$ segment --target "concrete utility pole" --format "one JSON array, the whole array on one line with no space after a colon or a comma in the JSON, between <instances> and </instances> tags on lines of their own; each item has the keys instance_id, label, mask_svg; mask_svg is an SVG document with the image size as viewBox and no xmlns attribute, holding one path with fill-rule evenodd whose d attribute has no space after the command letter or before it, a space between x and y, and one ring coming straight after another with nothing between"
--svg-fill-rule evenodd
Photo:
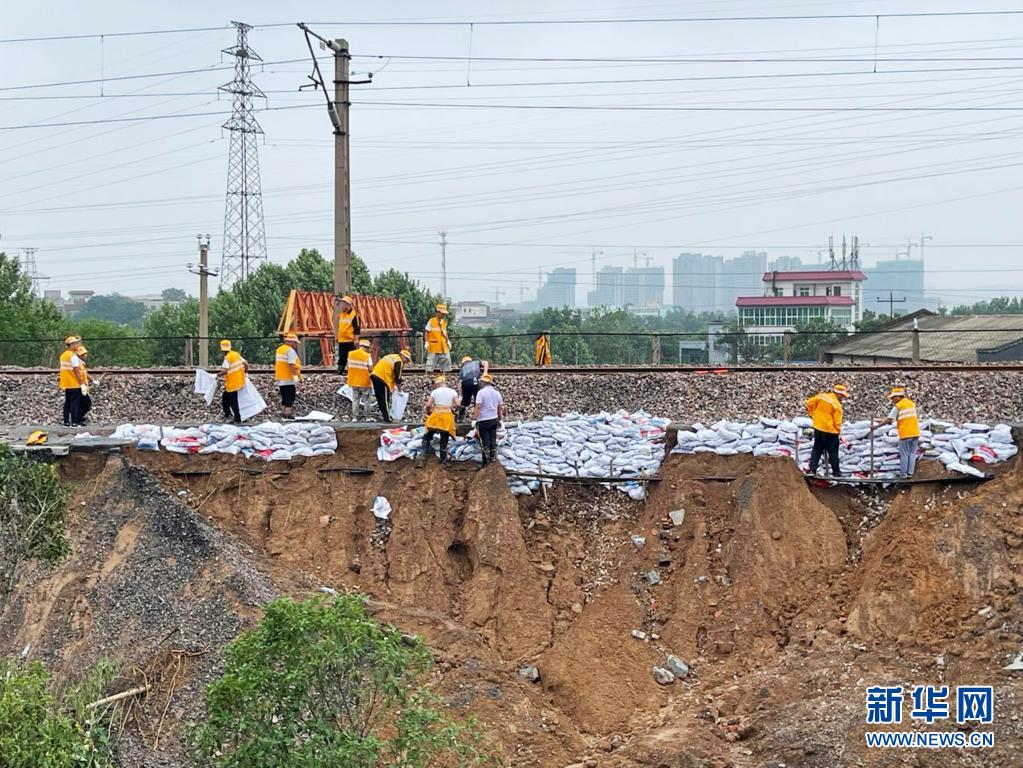
<instances>
[{"instance_id":1,"label":"concrete utility pole","mask_svg":"<svg viewBox=\"0 0 1023 768\"><path fill-rule=\"evenodd\" d=\"M190 272L199 276L199 367L207 368L209 364L209 340L208 317L209 304L208 295L208 277L218 275L217 270L208 270L208 256L211 237L207 234L204 241L202 235L197 235L199 250L199 267L194 269L192 264L188 265Z\"/></svg>"},{"instance_id":2,"label":"concrete utility pole","mask_svg":"<svg viewBox=\"0 0 1023 768\"><path fill-rule=\"evenodd\" d=\"M443 229L439 234L440 235L441 257L442 283L442 297L445 302L449 301L446 279L446 248L447 242L446 238L447 234Z\"/></svg>"}]
</instances>

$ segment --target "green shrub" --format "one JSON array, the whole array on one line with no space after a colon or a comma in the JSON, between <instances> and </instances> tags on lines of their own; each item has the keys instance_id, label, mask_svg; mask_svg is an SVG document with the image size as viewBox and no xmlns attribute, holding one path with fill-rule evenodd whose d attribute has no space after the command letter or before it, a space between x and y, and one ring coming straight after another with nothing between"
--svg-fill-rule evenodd
<instances>
[{"instance_id":1,"label":"green shrub","mask_svg":"<svg viewBox=\"0 0 1023 768\"><path fill-rule=\"evenodd\" d=\"M284 597L267 604L260 624L227 646L225 672L206 691L207 720L193 729L196 763L204 768L336 768L424 768L437 765L474 766L491 761L480 748L480 738L473 725L458 726L440 711L438 700L417 683L430 667L430 653L420 640L403 635L395 628L380 624L367 614L363 600L349 595L331 599L317 598L300 603Z\"/></svg>"}]
</instances>

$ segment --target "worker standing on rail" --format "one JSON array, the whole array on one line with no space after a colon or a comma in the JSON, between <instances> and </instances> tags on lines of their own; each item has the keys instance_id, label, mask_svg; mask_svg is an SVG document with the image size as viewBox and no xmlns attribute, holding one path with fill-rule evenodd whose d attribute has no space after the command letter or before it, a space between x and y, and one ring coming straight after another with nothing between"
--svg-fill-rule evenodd
<instances>
[{"instance_id":1,"label":"worker standing on rail","mask_svg":"<svg viewBox=\"0 0 1023 768\"><path fill-rule=\"evenodd\" d=\"M380 359L373 368L370 377L372 385L381 414L381 422L391 422L390 408L391 402L391 395L394 390L400 391L404 364L410 363L412 358L409 350L403 348L399 354L392 354L386 355Z\"/></svg>"},{"instance_id":2,"label":"worker standing on rail","mask_svg":"<svg viewBox=\"0 0 1023 768\"><path fill-rule=\"evenodd\" d=\"M451 355L451 345L447 330L448 322L447 317L448 311L445 304L441 303L436 305L434 316L430 318L425 327L425 338L427 350L426 373L431 374L436 370L445 373L451 370L452 366Z\"/></svg>"},{"instance_id":3,"label":"worker standing on rail","mask_svg":"<svg viewBox=\"0 0 1023 768\"><path fill-rule=\"evenodd\" d=\"M899 438L898 449L900 464L900 476L909 478L914 474L920 435L919 417L915 403L907 397L905 387L895 386L890 391L888 397L893 407L887 418L879 422L876 426L881 426L896 422Z\"/></svg>"},{"instance_id":4,"label":"worker standing on rail","mask_svg":"<svg viewBox=\"0 0 1023 768\"><path fill-rule=\"evenodd\" d=\"M454 437L456 433L454 410L458 393L453 389L447 386L444 374L440 374L433 379L436 386L426 400L425 408L426 418L424 424L427 430L423 439L423 447L424 455L429 456L432 452L433 439L434 435L439 435L440 449L440 464L448 464L448 442L450 437Z\"/></svg>"},{"instance_id":5,"label":"worker standing on rail","mask_svg":"<svg viewBox=\"0 0 1023 768\"><path fill-rule=\"evenodd\" d=\"M552 362L552 355L550 337L550 331L546 330L538 335L535 341L535 354L534 359L536 367L550 367Z\"/></svg>"},{"instance_id":6,"label":"worker standing on rail","mask_svg":"<svg viewBox=\"0 0 1023 768\"><path fill-rule=\"evenodd\" d=\"M369 351L372 345L368 339L363 339L358 342L358 348L349 353L347 363L347 383L352 391L352 421L359 421L364 414L368 414L370 395L372 391L371 372L373 368L373 362Z\"/></svg>"},{"instance_id":7,"label":"worker standing on rail","mask_svg":"<svg viewBox=\"0 0 1023 768\"><path fill-rule=\"evenodd\" d=\"M840 477L839 440L843 418L843 409L842 402L850 395L845 384L835 384L831 391L818 394L806 401L807 410L813 422L814 438L809 467L809 474L816 474L822 454L827 453L833 477Z\"/></svg>"},{"instance_id":8,"label":"worker standing on rail","mask_svg":"<svg viewBox=\"0 0 1023 768\"><path fill-rule=\"evenodd\" d=\"M475 360L468 355L461 358L459 374L459 384L461 396L461 402L458 412L458 420L464 420L468 408L472 406L475 397L479 389L479 377L489 373L489 362L485 360Z\"/></svg>"},{"instance_id":9,"label":"worker standing on rail","mask_svg":"<svg viewBox=\"0 0 1023 768\"><path fill-rule=\"evenodd\" d=\"M59 385L64 394L63 415L63 426L81 426L81 409L83 393L88 395L88 387L82 362L76 351L81 342L79 337L72 335L65 339L66 350L61 354L59 364Z\"/></svg>"},{"instance_id":10,"label":"worker standing on rail","mask_svg":"<svg viewBox=\"0 0 1023 768\"><path fill-rule=\"evenodd\" d=\"M88 374L88 351L86 347L80 344L75 351L81 363L81 369L83 377L83 393L81 399L81 404L79 410L79 423L84 426L87 423L85 417L92 409L91 391L93 386Z\"/></svg>"},{"instance_id":11,"label":"worker standing on rail","mask_svg":"<svg viewBox=\"0 0 1023 768\"><path fill-rule=\"evenodd\" d=\"M294 407L297 391L297 383L302 380L301 369L301 363L297 353L299 339L296 333L288 333L283 338L283 342L275 351L275 379L279 389L281 398L283 415L284 419L294 419Z\"/></svg>"},{"instance_id":12,"label":"worker standing on rail","mask_svg":"<svg viewBox=\"0 0 1023 768\"><path fill-rule=\"evenodd\" d=\"M231 341L224 338L220 343L220 349L224 353L224 357L221 369L217 371L217 377L224 375L224 390L222 394L222 406L225 419L233 415L233 423L242 423L239 404L239 392L244 387L248 368L246 360L237 352L233 351Z\"/></svg>"},{"instance_id":13,"label":"worker standing on rail","mask_svg":"<svg viewBox=\"0 0 1023 768\"><path fill-rule=\"evenodd\" d=\"M354 308L354 302L352 296L346 295L340 299L340 310L337 320L336 334L337 346L337 362L339 375L345 375L349 352L356 349L359 336L361 332L361 324L357 313Z\"/></svg>"},{"instance_id":14,"label":"worker standing on rail","mask_svg":"<svg viewBox=\"0 0 1023 768\"><path fill-rule=\"evenodd\" d=\"M497 458L497 433L504 415L503 397L494 385L494 380L492 374L486 373L480 377L480 389L475 398L475 409L474 416L477 433L480 440L483 458L481 465L485 466Z\"/></svg>"}]
</instances>

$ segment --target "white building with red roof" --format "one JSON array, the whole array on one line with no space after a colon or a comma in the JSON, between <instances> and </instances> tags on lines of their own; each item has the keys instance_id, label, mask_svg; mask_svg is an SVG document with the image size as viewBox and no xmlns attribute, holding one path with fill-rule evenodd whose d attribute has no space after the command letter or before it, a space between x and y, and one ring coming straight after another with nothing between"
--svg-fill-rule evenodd
<instances>
[{"instance_id":1,"label":"white building with red roof","mask_svg":"<svg viewBox=\"0 0 1023 768\"><path fill-rule=\"evenodd\" d=\"M797 325L819 318L829 320L851 332L856 329L854 324L862 319L862 284L867 278L861 270L808 270L804 271L770 271L763 274L764 295L739 297L736 301L739 322L744 329L754 335L758 343L765 344L781 340L785 331L794 331Z\"/></svg>"}]
</instances>

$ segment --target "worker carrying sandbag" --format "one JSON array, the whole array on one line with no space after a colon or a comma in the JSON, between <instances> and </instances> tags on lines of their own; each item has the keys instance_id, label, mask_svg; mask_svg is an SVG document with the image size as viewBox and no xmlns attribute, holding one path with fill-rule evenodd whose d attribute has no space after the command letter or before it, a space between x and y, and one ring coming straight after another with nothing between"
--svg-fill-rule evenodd
<instances>
[{"instance_id":1,"label":"worker carrying sandbag","mask_svg":"<svg viewBox=\"0 0 1023 768\"><path fill-rule=\"evenodd\" d=\"M552 355L550 337L550 331L543 331L537 336L535 341L534 360L536 367L550 367L552 362Z\"/></svg>"},{"instance_id":2,"label":"worker carrying sandbag","mask_svg":"<svg viewBox=\"0 0 1023 768\"><path fill-rule=\"evenodd\" d=\"M358 339L361 332L361 326L359 318L354 306L354 299L348 295L344 295L340 300L340 307L336 325L337 361L339 375L345 375L348 357L349 353L357 348Z\"/></svg>"},{"instance_id":3,"label":"worker carrying sandbag","mask_svg":"<svg viewBox=\"0 0 1023 768\"><path fill-rule=\"evenodd\" d=\"M437 370L444 372L450 371L452 367L451 354L451 344L447 329L448 323L447 316L448 310L445 304L436 304L434 316L430 318L425 327L425 338L427 351L426 372L430 374Z\"/></svg>"},{"instance_id":4,"label":"worker carrying sandbag","mask_svg":"<svg viewBox=\"0 0 1023 768\"><path fill-rule=\"evenodd\" d=\"M468 408L472 406L480 385L479 380L481 376L489 373L489 362L485 360L476 360L467 355L461 359L459 373L459 384L461 395L461 402L458 411L458 420L464 420Z\"/></svg>"},{"instance_id":5,"label":"worker carrying sandbag","mask_svg":"<svg viewBox=\"0 0 1023 768\"><path fill-rule=\"evenodd\" d=\"M72 335L65 338L65 351L61 354L59 362L59 387L64 392L63 421L64 426L80 426L83 415L81 411L83 394L88 395L88 386L85 371L81 360L76 351L81 343L81 338Z\"/></svg>"},{"instance_id":6,"label":"worker carrying sandbag","mask_svg":"<svg viewBox=\"0 0 1023 768\"><path fill-rule=\"evenodd\" d=\"M400 391L400 387L404 365L411 362L412 358L410 351L403 348L398 354L388 354L381 358L373 368L370 377L373 388L381 414L381 422L391 422L390 408L392 392L396 389Z\"/></svg>"},{"instance_id":7,"label":"worker carrying sandbag","mask_svg":"<svg viewBox=\"0 0 1023 768\"><path fill-rule=\"evenodd\" d=\"M806 401L807 411L813 422L814 438L809 467L810 475L816 474L822 454L827 453L833 476L840 477L839 450L839 439L843 417L843 409L842 402L850 395L845 384L835 384L831 391L818 394Z\"/></svg>"},{"instance_id":8,"label":"worker carrying sandbag","mask_svg":"<svg viewBox=\"0 0 1023 768\"><path fill-rule=\"evenodd\" d=\"M367 339L361 339L358 343L358 348L348 353L347 368L347 383L352 391L352 421L360 421L363 415L367 415L369 410L370 395L372 391L371 372L373 368L372 358L369 351L373 344Z\"/></svg>"},{"instance_id":9,"label":"worker carrying sandbag","mask_svg":"<svg viewBox=\"0 0 1023 768\"><path fill-rule=\"evenodd\" d=\"M238 352L233 350L231 340L223 339L220 343L220 348L224 355L222 366L217 372L217 376L224 376L224 391L222 395L222 406L225 419L233 416L234 423L242 423L239 402L239 392L244 388L248 369L247 362Z\"/></svg>"},{"instance_id":10,"label":"worker carrying sandbag","mask_svg":"<svg viewBox=\"0 0 1023 768\"><path fill-rule=\"evenodd\" d=\"M283 343L275 350L275 378L281 397L283 417L287 419L294 419L294 405L297 393L297 383L302 381L301 368L301 362L297 353L299 339L296 333L287 333L283 338Z\"/></svg>"},{"instance_id":11,"label":"worker carrying sandbag","mask_svg":"<svg viewBox=\"0 0 1023 768\"><path fill-rule=\"evenodd\" d=\"M458 393L453 389L447 386L444 374L440 374L434 378L435 387L426 400L425 409L427 416L424 424L426 431L423 441L423 449L426 456L432 454L433 437L438 434L440 445L440 464L448 464L448 440L456 435L454 409Z\"/></svg>"},{"instance_id":12,"label":"worker carrying sandbag","mask_svg":"<svg viewBox=\"0 0 1023 768\"><path fill-rule=\"evenodd\" d=\"M895 385L887 395L893 406L888 416L875 426L879 427L896 422L899 439L898 448L900 467L900 475L904 477L910 477L914 474L920 435L919 417L915 403L907 397L905 387Z\"/></svg>"}]
</instances>

